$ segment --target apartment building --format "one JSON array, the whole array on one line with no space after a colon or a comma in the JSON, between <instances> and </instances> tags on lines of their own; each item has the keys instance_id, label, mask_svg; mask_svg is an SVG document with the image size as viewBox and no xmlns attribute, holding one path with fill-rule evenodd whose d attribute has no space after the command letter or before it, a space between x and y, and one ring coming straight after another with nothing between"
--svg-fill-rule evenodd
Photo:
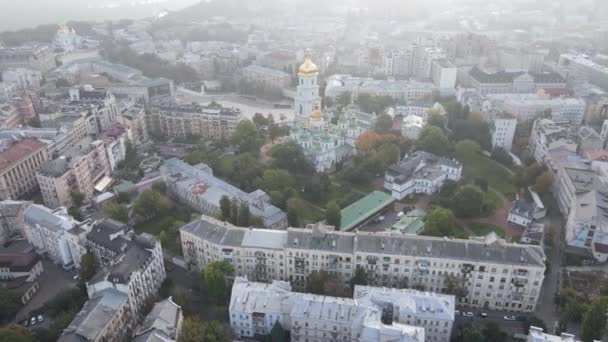
<instances>
[{"instance_id":1,"label":"apartment building","mask_svg":"<svg viewBox=\"0 0 608 342\"><path fill-rule=\"evenodd\" d=\"M280 88L289 87L291 83L291 76L287 73L283 71L269 68L258 65L253 64L248 66L241 69L241 74L243 79L247 81L262 84L271 87L276 88Z\"/></svg>"},{"instance_id":2,"label":"apartment building","mask_svg":"<svg viewBox=\"0 0 608 342\"><path fill-rule=\"evenodd\" d=\"M482 95L495 94L522 93L534 93L540 89L547 88L566 88L566 82L559 74L553 73L536 73L514 72L501 71L494 73L489 73L482 70L477 67L473 67L467 74L468 83Z\"/></svg>"},{"instance_id":3,"label":"apartment building","mask_svg":"<svg viewBox=\"0 0 608 342\"><path fill-rule=\"evenodd\" d=\"M507 151L511 151L514 136L517 124L517 119L508 113L500 113L492 117L491 124L491 138L492 148L500 147Z\"/></svg>"},{"instance_id":4,"label":"apartment building","mask_svg":"<svg viewBox=\"0 0 608 342\"><path fill-rule=\"evenodd\" d=\"M39 90L42 78L42 73L39 71L30 69L22 68L13 68L2 71L2 81L6 83L15 85L20 91Z\"/></svg>"},{"instance_id":5,"label":"apartment building","mask_svg":"<svg viewBox=\"0 0 608 342\"><path fill-rule=\"evenodd\" d=\"M40 256L32 252L16 252L0 251L0 281L11 281L18 279L24 282L31 283L35 281L43 273L43 265Z\"/></svg>"},{"instance_id":6,"label":"apartment building","mask_svg":"<svg viewBox=\"0 0 608 342\"><path fill-rule=\"evenodd\" d=\"M305 290L307 276L313 271L327 271L341 283L346 290L350 289L349 283L357 268L365 269L372 286L424 289L428 292L446 293L446 279L455 280L465 295L457 298L457 305L521 312L533 312L536 305L544 275L544 253L539 246L510 244L492 234L486 237L465 239L439 238L385 233L351 232L337 232L331 227L319 225L311 226L307 229L289 228L284 231L240 228L203 215L199 220L194 221L180 228L180 233L184 258L189 269L200 271L210 262L225 260L233 265L236 276L244 276L257 281L269 282L273 280L290 281L296 290Z\"/></svg>"},{"instance_id":7,"label":"apartment building","mask_svg":"<svg viewBox=\"0 0 608 342\"><path fill-rule=\"evenodd\" d=\"M569 81L578 82L589 82L604 89L608 89L608 69L607 67L597 63L588 56L583 54L563 54L559 56L558 64L558 68Z\"/></svg>"},{"instance_id":8,"label":"apartment building","mask_svg":"<svg viewBox=\"0 0 608 342\"><path fill-rule=\"evenodd\" d=\"M42 167L49 157L46 144L34 138L23 138L0 151L0 195L2 199L17 199L38 189L38 183L36 179L36 172Z\"/></svg>"},{"instance_id":9,"label":"apartment building","mask_svg":"<svg viewBox=\"0 0 608 342\"><path fill-rule=\"evenodd\" d=\"M327 83L325 91L325 96L334 99L342 93L351 93L355 100L359 94L367 94L377 96L390 96L396 101L415 101L432 95L438 88L431 82L422 82L407 80L395 80L391 78L387 80L375 80L371 78L354 77L350 75L333 75L327 79Z\"/></svg>"},{"instance_id":10,"label":"apartment building","mask_svg":"<svg viewBox=\"0 0 608 342\"><path fill-rule=\"evenodd\" d=\"M87 235L85 243L87 250L91 251L101 269L87 283L87 290L89 297L108 288L116 289L127 295L128 305L132 314L124 329L133 332L145 315L145 310L155 302L158 290L166 276L161 245L158 239L147 233L136 235L133 228L115 220L107 219L95 225Z\"/></svg>"},{"instance_id":11,"label":"apartment building","mask_svg":"<svg viewBox=\"0 0 608 342\"><path fill-rule=\"evenodd\" d=\"M581 342L581 340L576 339L574 335L563 332L558 336L543 332L543 328L536 327L532 325L529 330L529 333L526 341L529 342Z\"/></svg>"},{"instance_id":12,"label":"apartment building","mask_svg":"<svg viewBox=\"0 0 608 342\"><path fill-rule=\"evenodd\" d=\"M87 86L83 87L69 89L69 103L64 106L64 110L70 108L77 110L88 110L94 116L98 126L96 133L108 128L117 120L118 112L115 98L113 94L106 89L93 89L92 87Z\"/></svg>"},{"instance_id":13,"label":"apartment building","mask_svg":"<svg viewBox=\"0 0 608 342\"><path fill-rule=\"evenodd\" d=\"M495 109L495 110L507 112L515 116L517 120L522 122L536 119L542 116L549 116L556 121L567 121L573 124L581 124L585 115L586 107L586 103L583 99L577 98L549 98L548 96L539 94L492 94L486 96L487 100L484 104L485 110Z\"/></svg>"},{"instance_id":14,"label":"apartment building","mask_svg":"<svg viewBox=\"0 0 608 342\"><path fill-rule=\"evenodd\" d=\"M220 200L224 195L233 201L248 203L251 214L258 217L262 220L265 227L275 229L284 229L287 225L287 220L285 212L271 204L270 198L266 193L259 189L249 193L243 191L213 175L213 170L205 164L200 164L192 166L179 159L173 158L166 161L160 168L161 176L167 185L168 192L180 202L208 215L215 215L220 209Z\"/></svg>"},{"instance_id":15,"label":"apartment building","mask_svg":"<svg viewBox=\"0 0 608 342\"><path fill-rule=\"evenodd\" d=\"M53 160L46 162L38 171L36 176L39 184L45 205L50 208L56 208L60 206L69 207L72 205L71 191L78 191L82 193L87 197L91 196L94 192L97 185L103 186L104 177L109 177L111 173L111 167L107 157L106 150L103 142L99 140L94 140L90 137L86 137L75 143L77 144L60 151L60 156Z\"/></svg>"},{"instance_id":16,"label":"apartment building","mask_svg":"<svg viewBox=\"0 0 608 342\"><path fill-rule=\"evenodd\" d=\"M178 137L196 136L216 140L227 139L231 137L236 129L238 123L243 117L241 111L237 108L227 108L217 104L211 104L208 106L202 106L199 104L178 104L171 102L156 102L149 109L149 113L146 115L148 127L150 132L159 136Z\"/></svg>"},{"instance_id":17,"label":"apartment building","mask_svg":"<svg viewBox=\"0 0 608 342\"><path fill-rule=\"evenodd\" d=\"M86 252L83 238L90 229L88 222L79 222L69 215L64 207L53 210L38 204L32 204L25 210L22 224L25 238L34 246L39 253L44 253L57 264L66 269L76 268L80 269L80 259Z\"/></svg>"},{"instance_id":18,"label":"apartment building","mask_svg":"<svg viewBox=\"0 0 608 342\"><path fill-rule=\"evenodd\" d=\"M282 328L290 331L292 341L377 341L409 341L414 342L429 341L449 341L449 335L439 339L429 338L424 328L405 323L407 314L408 320L416 320L416 300L406 292L397 293L393 296L397 301L394 306L384 302L379 293L385 289L366 287L356 288L354 298L343 298L292 292L289 282L273 280L272 284L250 282L245 278L237 277L233 285L229 310L231 328L239 338L252 338L258 335L269 335L275 324L280 324ZM433 303L440 306L432 309L445 310L445 317L454 318L453 297L445 296L445 300L429 296L428 299L439 299ZM442 331L448 332L447 326L451 326L451 321L446 325L441 327ZM426 303L430 309L430 301Z\"/></svg>"},{"instance_id":19,"label":"apartment building","mask_svg":"<svg viewBox=\"0 0 608 342\"><path fill-rule=\"evenodd\" d=\"M436 156L430 153L422 151L417 151L410 156L406 156L402 161L389 167L385 173L384 182L384 188L389 191L394 198L400 200L410 195L419 193L428 194L437 193L446 180L457 181L461 179L462 173L462 163L455 160Z\"/></svg>"},{"instance_id":20,"label":"apartment building","mask_svg":"<svg viewBox=\"0 0 608 342\"><path fill-rule=\"evenodd\" d=\"M135 105L123 110L118 118L118 122L127 128L127 137L135 146L139 146L149 141L148 129L146 119L145 110L143 106Z\"/></svg>"},{"instance_id":21,"label":"apartment building","mask_svg":"<svg viewBox=\"0 0 608 342\"><path fill-rule=\"evenodd\" d=\"M3 245L12 239L12 237L24 235L23 222L24 211L28 208L31 202L27 201L17 201L8 199L0 201L0 245Z\"/></svg>"},{"instance_id":22,"label":"apartment building","mask_svg":"<svg viewBox=\"0 0 608 342\"><path fill-rule=\"evenodd\" d=\"M558 123L548 119L537 119L534 122L529 143L529 150L530 152L538 163L544 163L547 158L549 151L558 148L562 148L576 153L578 146L573 136L569 132L569 125Z\"/></svg>"},{"instance_id":23,"label":"apartment building","mask_svg":"<svg viewBox=\"0 0 608 342\"><path fill-rule=\"evenodd\" d=\"M112 126L100 132L98 139L104 143L109 164L112 171L114 171L119 163L125 160L128 137L128 128L119 123L114 123Z\"/></svg>"},{"instance_id":24,"label":"apartment building","mask_svg":"<svg viewBox=\"0 0 608 342\"><path fill-rule=\"evenodd\" d=\"M138 328L133 338L132 342L177 342L180 334L183 321L183 313L181 307L174 302L171 297L156 303L151 311L146 317L144 321Z\"/></svg>"},{"instance_id":25,"label":"apartment building","mask_svg":"<svg viewBox=\"0 0 608 342\"><path fill-rule=\"evenodd\" d=\"M0 48L0 70L15 68L30 68L44 73L55 68L56 66L54 55L51 49L46 45L24 45L19 47L7 48Z\"/></svg>"},{"instance_id":26,"label":"apartment building","mask_svg":"<svg viewBox=\"0 0 608 342\"><path fill-rule=\"evenodd\" d=\"M457 67L453 64L447 59L441 58L432 61L431 68L431 75L433 82L437 88L439 88L440 92L450 93L454 91L456 83L458 71Z\"/></svg>"}]
</instances>

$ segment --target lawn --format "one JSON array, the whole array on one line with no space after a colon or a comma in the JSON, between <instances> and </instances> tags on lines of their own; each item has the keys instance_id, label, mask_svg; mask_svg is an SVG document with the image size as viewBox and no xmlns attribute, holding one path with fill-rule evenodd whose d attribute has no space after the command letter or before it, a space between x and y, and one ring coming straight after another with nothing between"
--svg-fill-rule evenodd
<instances>
[{"instance_id":1,"label":"lawn","mask_svg":"<svg viewBox=\"0 0 608 342\"><path fill-rule=\"evenodd\" d=\"M505 234L505 230L502 227L494 225L479 223L473 223L469 225L468 229L476 235L474 236L484 236L492 232L496 233L498 235L502 238L504 238L506 233Z\"/></svg>"},{"instance_id":2,"label":"lawn","mask_svg":"<svg viewBox=\"0 0 608 342\"><path fill-rule=\"evenodd\" d=\"M464 174L465 178L472 182L477 178L485 179L491 188L493 188L502 193L508 197L512 197L517 192L513 184L511 175L505 168L495 161L480 154L475 154L467 157L463 162L464 164Z\"/></svg>"}]
</instances>

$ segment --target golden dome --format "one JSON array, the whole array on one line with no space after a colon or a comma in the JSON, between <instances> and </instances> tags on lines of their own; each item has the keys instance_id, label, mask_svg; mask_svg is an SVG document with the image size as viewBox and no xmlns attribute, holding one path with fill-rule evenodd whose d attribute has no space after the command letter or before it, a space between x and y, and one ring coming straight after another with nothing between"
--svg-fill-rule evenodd
<instances>
[{"instance_id":1,"label":"golden dome","mask_svg":"<svg viewBox=\"0 0 608 342\"><path fill-rule=\"evenodd\" d=\"M310 116L310 119L314 121L318 121L322 119L322 115L321 111L317 109L312 112Z\"/></svg>"},{"instance_id":2,"label":"golden dome","mask_svg":"<svg viewBox=\"0 0 608 342\"><path fill-rule=\"evenodd\" d=\"M62 34L70 33L70 31L66 24L60 24L58 29L58 33L64 33Z\"/></svg>"},{"instance_id":3,"label":"golden dome","mask_svg":"<svg viewBox=\"0 0 608 342\"><path fill-rule=\"evenodd\" d=\"M314 75L318 73L318 69L316 65L311 61L311 52L309 48L306 49L306 50L304 63L299 67L298 75L301 76L307 76Z\"/></svg>"}]
</instances>

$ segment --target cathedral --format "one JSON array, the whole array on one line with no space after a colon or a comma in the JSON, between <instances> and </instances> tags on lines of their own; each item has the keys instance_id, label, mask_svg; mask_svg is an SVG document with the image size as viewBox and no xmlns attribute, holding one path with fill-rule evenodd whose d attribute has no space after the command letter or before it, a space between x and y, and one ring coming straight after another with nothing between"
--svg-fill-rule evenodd
<instances>
[{"instance_id":1,"label":"cathedral","mask_svg":"<svg viewBox=\"0 0 608 342\"><path fill-rule=\"evenodd\" d=\"M357 137L370 128L369 120L364 122L359 116L370 116L353 110L344 112L339 117L336 124L331 123L332 115L323 113L321 109L321 99L319 95L318 74L318 68L311 60L311 52L307 49L304 63L300 67L298 71L299 80L294 103L295 121L290 133L290 138L302 147L306 155L313 164L317 172L324 172L332 170L337 163L356 153L355 144Z\"/></svg>"},{"instance_id":2,"label":"cathedral","mask_svg":"<svg viewBox=\"0 0 608 342\"><path fill-rule=\"evenodd\" d=\"M60 24L54 39L54 46L62 49L66 52L72 52L76 50L80 49L83 43L83 39L78 35L73 28L69 29L65 24Z\"/></svg>"}]
</instances>

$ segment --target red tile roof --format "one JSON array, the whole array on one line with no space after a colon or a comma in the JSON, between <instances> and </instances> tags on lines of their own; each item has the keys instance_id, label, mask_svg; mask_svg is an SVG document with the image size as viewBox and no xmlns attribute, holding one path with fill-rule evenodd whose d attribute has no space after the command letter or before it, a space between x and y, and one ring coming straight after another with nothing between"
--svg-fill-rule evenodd
<instances>
[{"instance_id":1,"label":"red tile roof","mask_svg":"<svg viewBox=\"0 0 608 342\"><path fill-rule=\"evenodd\" d=\"M2 173L17 163L28 158L32 155L38 152L46 147L46 144L36 139L32 138L25 138L20 141L15 143L9 147L4 150L0 152L0 173Z\"/></svg>"}]
</instances>

